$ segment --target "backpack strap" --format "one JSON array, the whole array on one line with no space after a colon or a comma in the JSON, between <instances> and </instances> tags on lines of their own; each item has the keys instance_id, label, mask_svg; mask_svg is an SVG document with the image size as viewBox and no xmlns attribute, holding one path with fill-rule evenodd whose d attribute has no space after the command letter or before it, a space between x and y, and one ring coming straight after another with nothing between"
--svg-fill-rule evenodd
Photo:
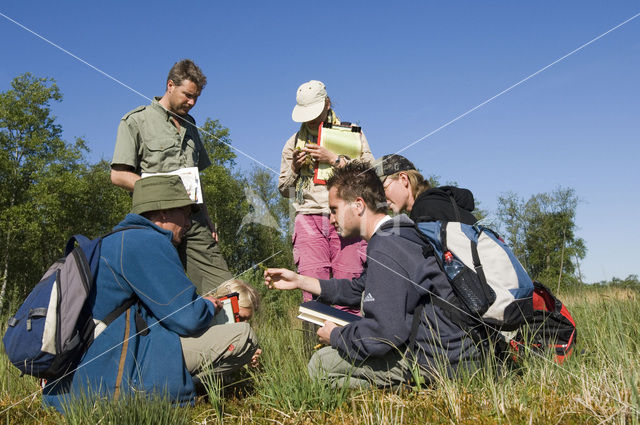
<instances>
[{"instance_id":1,"label":"backpack strap","mask_svg":"<svg viewBox=\"0 0 640 425\"><path fill-rule=\"evenodd\" d=\"M440 230L440 238L441 248L443 255L449 250L447 246L447 226L449 222L447 221L441 221L440 224L441 225Z\"/></svg>"},{"instance_id":2,"label":"backpack strap","mask_svg":"<svg viewBox=\"0 0 640 425\"><path fill-rule=\"evenodd\" d=\"M149 329L147 324L141 314L141 309L139 301L137 307L135 314L134 321L135 319L136 331L137 333L143 336L145 336L149 333Z\"/></svg>"},{"instance_id":3,"label":"backpack strap","mask_svg":"<svg viewBox=\"0 0 640 425\"><path fill-rule=\"evenodd\" d=\"M66 256L71 253L76 245L76 243L81 246L85 246L92 242L91 240L85 236L81 234L74 234L68 241L65 247L64 256ZM132 229L140 229L145 228L142 226L126 226L109 232L100 237L100 240L108 236L121 231Z\"/></svg>"},{"instance_id":4,"label":"backpack strap","mask_svg":"<svg viewBox=\"0 0 640 425\"><path fill-rule=\"evenodd\" d=\"M471 250L474 267L476 273L482 285L487 285L487 283L482 264L481 264L477 247L477 242L470 240Z\"/></svg>"},{"instance_id":5,"label":"backpack strap","mask_svg":"<svg viewBox=\"0 0 640 425\"><path fill-rule=\"evenodd\" d=\"M470 240L472 257L475 271L479 280L481 284L481 289L486 300L490 300L491 304L495 299L495 294L490 287L487 282L486 277L484 273L482 264L481 264L477 247L477 242Z\"/></svg>"},{"instance_id":6,"label":"backpack strap","mask_svg":"<svg viewBox=\"0 0 640 425\"><path fill-rule=\"evenodd\" d=\"M133 295L133 296L123 302L123 304L118 307L111 312L101 321L107 326L110 324L118 317L137 302L138 300L137 296Z\"/></svg>"},{"instance_id":7,"label":"backpack strap","mask_svg":"<svg viewBox=\"0 0 640 425\"><path fill-rule=\"evenodd\" d=\"M85 236L80 234L76 234L71 237L68 241L65 247L64 256L66 256L71 253L77 243L79 245L86 245L90 243L90 240Z\"/></svg>"},{"instance_id":8,"label":"backpack strap","mask_svg":"<svg viewBox=\"0 0 640 425\"><path fill-rule=\"evenodd\" d=\"M462 222L461 216L460 213L459 208L453 196L449 194L449 198L451 202L457 222Z\"/></svg>"},{"instance_id":9,"label":"backpack strap","mask_svg":"<svg viewBox=\"0 0 640 425\"><path fill-rule=\"evenodd\" d=\"M415 347L415 342L419 325L424 307L424 303L420 302L416 307L414 311L411 330L409 340L408 348L410 353L414 353Z\"/></svg>"}]
</instances>

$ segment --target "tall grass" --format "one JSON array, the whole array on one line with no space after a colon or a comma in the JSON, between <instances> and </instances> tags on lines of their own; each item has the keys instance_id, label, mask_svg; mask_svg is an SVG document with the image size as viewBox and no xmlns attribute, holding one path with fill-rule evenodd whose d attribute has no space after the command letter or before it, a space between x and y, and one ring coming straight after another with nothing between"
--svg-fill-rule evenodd
<instances>
[{"instance_id":1,"label":"tall grass","mask_svg":"<svg viewBox=\"0 0 640 425\"><path fill-rule=\"evenodd\" d=\"M64 419L66 424L71 425L101 424L108 425L187 425L190 421L180 408L175 408L170 402L160 396L150 397L141 393L115 400L95 400L83 397L79 399L71 406L65 409Z\"/></svg>"},{"instance_id":2,"label":"tall grass","mask_svg":"<svg viewBox=\"0 0 640 425\"><path fill-rule=\"evenodd\" d=\"M323 382L310 379L306 368L310 352L306 347L301 322L295 318L299 294L282 292L264 293L263 310L252 320L263 347L262 368L257 371L246 371L232 383L206 385L209 394L192 408L174 408L162 400L129 399L114 403L88 403L64 418L57 413L40 409L40 395L27 397L38 390L37 380L19 375L0 350L0 411L26 397L24 401L0 415L0 423L144 423L155 410L157 419L175 423L222 424L227 423L301 424L306 423L347 424L453 424L617 424L640 423L640 306L634 291L593 287L560 295L578 324L578 343L573 356L559 366L550 354L520 354L515 367L505 367L498 362L455 380L439 377L434 385L393 390L358 390L332 389Z\"/></svg>"}]
</instances>

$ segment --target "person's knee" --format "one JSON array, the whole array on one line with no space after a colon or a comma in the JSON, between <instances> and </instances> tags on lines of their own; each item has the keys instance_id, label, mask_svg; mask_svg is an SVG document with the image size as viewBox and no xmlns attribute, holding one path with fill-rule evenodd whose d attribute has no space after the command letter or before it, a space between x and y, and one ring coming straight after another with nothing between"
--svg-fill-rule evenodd
<instances>
[{"instance_id":1,"label":"person's knee","mask_svg":"<svg viewBox=\"0 0 640 425\"><path fill-rule=\"evenodd\" d=\"M258 342L257 336L252 328L248 322L239 322L237 323L233 323L232 325L235 330L236 337L234 338L239 346L247 346L248 349L252 346L257 346Z\"/></svg>"},{"instance_id":2,"label":"person's knee","mask_svg":"<svg viewBox=\"0 0 640 425\"><path fill-rule=\"evenodd\" d=\"M337 353L332 347L324 347L313 354L307 366L308 371L310 378L315 378L326 377L330 370L336 369L335 360Z\"/></svg>"},{"instance_id":3,"label":"person's knee","mask_svg":"<svg viewBox=\"0 0 640 425\"><path fill-rule=\"evenodd\" d=\"M322 371L322 365L320 359L319 352L316 352L311 358L307 366L309 376L313 379L317 379L318 377L326 374L326 372Z\"/></svg>"}]
</instances>

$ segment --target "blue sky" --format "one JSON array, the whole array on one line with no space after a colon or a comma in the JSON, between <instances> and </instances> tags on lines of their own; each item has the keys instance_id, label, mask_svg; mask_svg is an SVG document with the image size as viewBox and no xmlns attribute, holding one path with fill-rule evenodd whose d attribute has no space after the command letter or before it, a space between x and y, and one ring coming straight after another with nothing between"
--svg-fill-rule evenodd
<instances>
[{"instance_id":1,"label":"blue sky","mask_svg":"<svg viewBox=\"0 0 640 425\"><path fill-rule=\"evenodd\" d=\"M362 125L376 157L401 149L640 12L639 1L541 1L389 2L367 1L337 2L192 2L187 6L173 2L83 2L3 1L1 12L146 96L162 95L167 71L178 58L192 58L207 74L209 82L192 113L200 124L208 117L217 118L230 130L234 146L278 171L281 147L297 127L290 117L298 84L314 78L325 82L339 117ZM585 240L589 251L580 269L588 282L640 273L637 243L640 238L638 221L640 173L637 164L640 154L640 16L403 152L427 175L434 174L472 190L484 209L495 211L498 195L512 190L524 198L562 186L574 188L581 201L577 212L578 236ZM111 159L118 120L125 113L147 100L0 16L3 57L0 63L0 90L8 90L10 80L24 72L55 79L65 98L53 107L68 141L81 136L89 142L91 160ZM240 154L238 162L246 170L256 163Z\"/></svg>"}]
</instances>

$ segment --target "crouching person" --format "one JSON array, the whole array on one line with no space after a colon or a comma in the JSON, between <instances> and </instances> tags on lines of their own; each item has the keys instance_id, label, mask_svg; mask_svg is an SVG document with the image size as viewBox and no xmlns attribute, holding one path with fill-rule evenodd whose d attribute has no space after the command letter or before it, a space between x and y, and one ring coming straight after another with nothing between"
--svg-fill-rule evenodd
<instances>
[{"instance_id":1,"label":"crouching person","mask_svg":"<svg viewBox=\"0 0 640 425\"><path fill-rule=\"evenodd\" d=\"M330 346L321 349L313 355L308 365L310 375L329 378L334 385L365 386L394 386L408 382L415 372L428 381L432 381L435 374L453 375L461 368L474 367L480 363L483 351L462 328L448 319L440 308L431 302L432 297L450 298L452 292L446 277L439 267L434 256L423 256L425 244L407 215L388 217L383 185L373 169L367 164L354 162L337 169L327 183L329 194L330 221L344 238L362 236L368 242L367 257L362 276L352 279L335 279L319 280L284 269L266 269L264 282L270 287L284 290L299 289L318 295L318 300L325 303L360 307L364 318L342 327L327 321L317 332L320 341ZM415 324L415 338L411 337L415 314L418 319Z\"/></svg>"},{"instance_id":2,"label":"crouching person","mask_svg":"<svg viewBox=\"0 0 640 425\"><path fill-rule=\"evenodd\" d=\"M79 397L115 399L135 393L144 393L161 397L181 404L193 401L195 396L193 375L209 371L221 374L235 370L248 363L256 363L260 353L255 335L247 322L210 326L215 313L221 308L220 301L212 297L198 297L195 286L186 276L176 248L191 224L190 217L194 206L178 176L153 176L135 182L131 212L115 229L128 228L106 236L102 242L100 262L93 292L92 314L95 319L104 320L106 315L133 297L138 302L125 311L98 335L83 357L75 373L60 381L49 382L44 391L43 402L62 411L63 405Z\"/></svg>"}]
</instances>

